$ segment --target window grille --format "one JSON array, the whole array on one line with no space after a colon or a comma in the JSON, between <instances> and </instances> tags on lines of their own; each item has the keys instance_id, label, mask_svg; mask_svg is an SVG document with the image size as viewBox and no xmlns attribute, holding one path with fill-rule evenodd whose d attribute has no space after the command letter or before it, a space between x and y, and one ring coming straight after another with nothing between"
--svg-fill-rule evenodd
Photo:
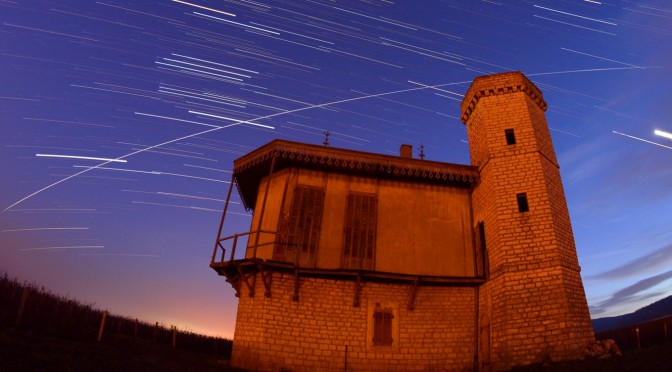
<instances>
[{"instance_id":1,"label":"window grille","mask_svg":"<svg viewBox=\"0 0 672 372\"><path fill-rule=\"evenodd\" d=\"M374 327L373 346L391 346L393 342L392 335L392 325L394 316L392 310L388 309L376 309L374 313Z\"/></svg>"},{"instance_id":2,"label":"window grille","mask_svg":"<svg viewBox=\"0 0 672 372\"><path fill-rule=\"evenodd\" d=\"M353 193L348 196L347 200L344 230L343 267L351 269L367 269L372 270L374 266L376 239L377 215L377 199L375 195Z\"/></svg>"},{"instance_id":3,"label":"window grille","mask_svg":"<svg viewBox=\"0 0 672 372\"><path fill-rule=\"evenodd\" d=\"M274 259L282 261L293 262L298 260L301 266L313 265L319 241L324 202L324 189L307 186L297 186L294 191L293 199L289 211L281 214L278 231L281 232L280 244L276 245Z\"/></svg>"}]
</instances>

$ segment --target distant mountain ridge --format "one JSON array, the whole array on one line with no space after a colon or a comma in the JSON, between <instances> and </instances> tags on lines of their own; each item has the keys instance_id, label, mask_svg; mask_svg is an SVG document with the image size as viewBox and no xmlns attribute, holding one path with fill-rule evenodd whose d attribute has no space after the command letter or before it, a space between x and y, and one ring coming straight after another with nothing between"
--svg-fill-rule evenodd
<instances>
[{"instance_id":1,"label":"distant mountain ridge","mask_svg":"<svg viewBox=\"0 0 672 372\"><path fill-rule=\"evenodd\" d=\"M665 298L637 310L631 313L613 317L609 317L594 319L592 321L595 334L596 333L609 330L632 326L666 316L672 315L672 295Z\"/></svg>"}]
</instances>

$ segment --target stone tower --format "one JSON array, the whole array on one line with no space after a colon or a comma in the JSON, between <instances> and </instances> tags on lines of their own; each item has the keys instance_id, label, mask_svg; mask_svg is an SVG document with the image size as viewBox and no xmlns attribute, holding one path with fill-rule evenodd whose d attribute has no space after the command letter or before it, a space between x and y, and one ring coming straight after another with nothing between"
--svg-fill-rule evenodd
<instances>
[{"instance_id":1,"label":"stone tower","mask_svg":"<svg viewBox=\"0 0 672 372\"><path fill-rule=\"evenodd\" d=\"M479 356L481 368L500 370L518 364L528 364L546 360L575 359L594 337L580 273L572 230L557 161L545 117L546 104L539 89L520 72L508 72L476 78L466 94L461 106L462 114L461 120L466 124L472 165L479 168L480 180L472 194L475 235L485 253L487 279L479 290Z\"/></svg>"}]
</instances>

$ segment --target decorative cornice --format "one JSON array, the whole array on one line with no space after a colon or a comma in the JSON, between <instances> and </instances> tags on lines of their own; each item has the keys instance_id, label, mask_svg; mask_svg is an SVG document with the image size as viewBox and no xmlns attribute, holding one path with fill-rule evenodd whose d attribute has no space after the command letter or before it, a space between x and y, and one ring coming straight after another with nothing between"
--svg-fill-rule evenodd
<instances>
[{"instance_id":1,"label":"decorative cornice","mask_svg":"<svg viewBox=\"0 0 672 372\"><path fill-rule=\"evenodd\" d=\"M477 168L472 166L454 164L376 154L279 140L275 140L234 161L234 176L239 185L238 189L246 208L250 209L253 205L261 178L267 175L270 170L271 159L276 158L275 171L289 167L316 169L341 173L366 175L378 178L388 178L433 183L453 184L466 187L478 181L479 175Z\"/></svg>"},{"instance_id":2,"label":"decorative cornice","mask_svg":"<svg viewBox=\"0 0 672 372\"><path fill-rule=\"evenodd\" d=\"M465 95L461 105L462 114L461 121L466 124L481 98L486 97L521 92L525 94L543 110L547 110L547 105L540 90L523 74L517 70L513 72L509 72L478 77L474 81Z\"/></svg>"}]
</instances>

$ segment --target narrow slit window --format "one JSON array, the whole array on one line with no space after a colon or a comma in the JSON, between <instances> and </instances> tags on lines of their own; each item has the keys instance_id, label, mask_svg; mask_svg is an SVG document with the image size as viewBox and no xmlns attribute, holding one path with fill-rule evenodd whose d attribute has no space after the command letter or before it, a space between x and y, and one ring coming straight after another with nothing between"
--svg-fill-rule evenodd
<instances>
[{"instance_id":1,"label":"narrow slit window","mask_svg":"<svg viewBox=\"0 0 672 372\"><path fill-rule=\"evenodd\" d=\"M476 237L477 239L477 274L487 277L489 269L488 270L487 249L484 222L480 221L478 224Z\"/></svg>"},{"instance_id":2,"label":"narrow slit window","mask_svg":"<svg viewBox=\"0 0 672 372\"><path fill-rule=\"evenodd\" d=\"M507 145L512 145L516 144L516 140L515 136L514 129L506 129L505 132L505 134Z\"/></svg>"},{"instance_id":3,"label":"narrow slit window","mask_svg":"<svg viewBox=\"0 0 672 372\"><path fill-rule=\"evenodd\" d=\"M518 206L519 212L525 212L529 211L529 207L526 193L520 193L516 195Z\"/></svg>"}]
</instances>

